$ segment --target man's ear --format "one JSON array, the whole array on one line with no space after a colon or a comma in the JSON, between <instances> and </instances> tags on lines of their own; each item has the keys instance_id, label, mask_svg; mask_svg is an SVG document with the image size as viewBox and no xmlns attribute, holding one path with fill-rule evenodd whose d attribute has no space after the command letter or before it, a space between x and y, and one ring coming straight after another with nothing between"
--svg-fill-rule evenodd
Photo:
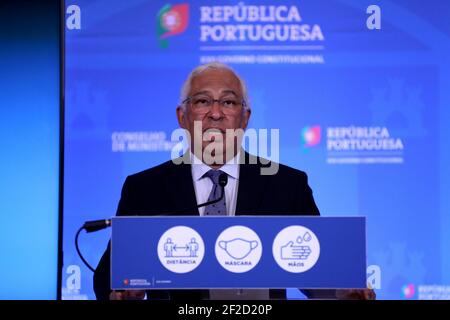
<instances>
[{"instance_id":1,"label":"man's ear","mask_svg":"<svg viewBox=\"0 0 450 320\"><path fill-rule=\"evenodd\" d=\"M185 115L185 110L182 106L178 106L176 110L177 118L179 125L181 128L186 129L185 123L185 119L186 113Z\"/></svg>"}]
</instances>

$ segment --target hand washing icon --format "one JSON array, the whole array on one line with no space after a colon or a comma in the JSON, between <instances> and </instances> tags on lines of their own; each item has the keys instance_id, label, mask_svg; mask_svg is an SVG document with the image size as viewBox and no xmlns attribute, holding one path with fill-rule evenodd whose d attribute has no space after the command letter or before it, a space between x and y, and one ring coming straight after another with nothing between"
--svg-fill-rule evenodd
<instances>
[{"instance_id":1,"label":"hand washing icon","mask_svg":"<svg viewBox=\"0 0 450 320\"><path fill-rule=\"evenodd\" d=\"M283 269L288 272L295 273L300 273L305 272L314 267L320 256L320 243L318 238L312 230L304 226L298 225L291 225L281 230L276 236L273 242L272 249L273 256L277 264Z\"/></svg>"},{"instance_id":2,"label":"hand washing icon","mask_svg":"<svg viewBox=\"0 0 450 320\"><path fill-rule=\"evenodd\" d=\"M258 247L258 241L253 240L253 241L246 240L241 238L237 238L227 241L222 240L218 242L219 247L224 250L228 255L234 259L239 260L243 259L249 255L254 249Z\"/></svg>"}]
</instances>

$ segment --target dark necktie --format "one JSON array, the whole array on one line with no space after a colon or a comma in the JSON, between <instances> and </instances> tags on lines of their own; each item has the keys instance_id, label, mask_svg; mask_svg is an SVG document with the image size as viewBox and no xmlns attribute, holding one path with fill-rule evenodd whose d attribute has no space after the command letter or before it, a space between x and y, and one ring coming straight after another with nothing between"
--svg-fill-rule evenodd
<instances>
[{"instance_id":1,"label":"dark necktie","mask_svg":"<svg viewBox=\"0 0 450 320\"><path fill-rule=\"evenodd\" d=\"M224 172L220 170L214 170L212 169L205 173L204 176L210 178L213 183L212 189L207 202L218 199L221 195L222 189L219 184L219 176ZM225 198L225 193L223 197L219 202L205 206L204 215L227 215L226 205Z\"/></svg>"}]
</instances>

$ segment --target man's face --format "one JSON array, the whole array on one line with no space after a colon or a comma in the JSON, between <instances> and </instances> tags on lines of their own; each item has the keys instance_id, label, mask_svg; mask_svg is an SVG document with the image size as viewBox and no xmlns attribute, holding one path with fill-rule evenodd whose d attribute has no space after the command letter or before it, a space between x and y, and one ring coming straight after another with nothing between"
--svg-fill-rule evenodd
<instances>
[{"instance_id":1,"label":"man's face","mask_svg":"<svg viewBox=\"0 0 450 320\"><path fill-rule=\"evenodd\" d=\"M194 140L201 141L201 151L203 153L210 143L217 139L218 134L222 137L224 151L230 148L231 143L228 138L228 142L225 135L228 129L246 129L250 115L250 110L246 110L241 104L243 96L239 80L231 71L219 69L208 69L193 78L191 82L191 89L187 96L191 98L185 105L185 109L177 107L177 116L180 126L188 131L191 137L191 150L195 153L197 157L203 160L195 151ZM231 156L235 155L240 146L240 140L233 139L235 144ZM216 101L212 103L209 107L205 107L206 101L214 99L220 100L222 104ZM237 102L237 106L229 107L233 102ZM194 121L197 124L194 131ZM228 158L223 160L228 160L230 154L227 154ZM199 129L201 122L201 132Z\"/></svg>"}]
</instances>

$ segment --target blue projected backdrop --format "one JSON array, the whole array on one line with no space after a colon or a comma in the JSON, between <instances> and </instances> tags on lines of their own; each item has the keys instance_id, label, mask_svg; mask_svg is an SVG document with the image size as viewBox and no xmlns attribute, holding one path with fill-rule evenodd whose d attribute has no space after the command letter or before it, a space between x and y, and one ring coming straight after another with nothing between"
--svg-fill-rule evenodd
<instances>
[{"instance_id":1,"label":"blue projected backdrop","mask_svg":"<svg viewBox=\"0 0 450 320\"><path fill-rule=\"evenodd\" d=\"M58 275L58 221L60 138L60 1L51 0L35 1L8 1L1 1L0 8L0 133L1 138L0 147L1 152L0 163L0 272L2 279L0 286L0 299L56 299L58 291L57 285Z\"/></svg>"},{"instance_id":2,"label":"blue projected backdrop","mask_svg":"<svg viewBox=\"0 0 450 320\"><path fill-rule=\"evenodd\" d=\"M321 214L325 216L367 216L368 281L381 299L450 299L450 246L450 206L449 141L450 85L450 26L446 15L450 10L450 3L436 0L422 1L309 0L295 1L164 1L132 0L126 1L78 0L66 2L66 128L63 298L68 299L93 299L92 274L80 261L73 245L74 234L84 221L114 216L125 176L167 161L176 142L170 140L172 131L177 128L175 113L181 85L190 71L201 63L220 61L231 65L247 82L252 110L250 129L279 129L279 161L307 172ZM107 230L83 236L80 244L88 260L95 266L105 249L110 235ZM290 289L289 298L300 297L296 289Z\"/></svg>"}]
</instances>

